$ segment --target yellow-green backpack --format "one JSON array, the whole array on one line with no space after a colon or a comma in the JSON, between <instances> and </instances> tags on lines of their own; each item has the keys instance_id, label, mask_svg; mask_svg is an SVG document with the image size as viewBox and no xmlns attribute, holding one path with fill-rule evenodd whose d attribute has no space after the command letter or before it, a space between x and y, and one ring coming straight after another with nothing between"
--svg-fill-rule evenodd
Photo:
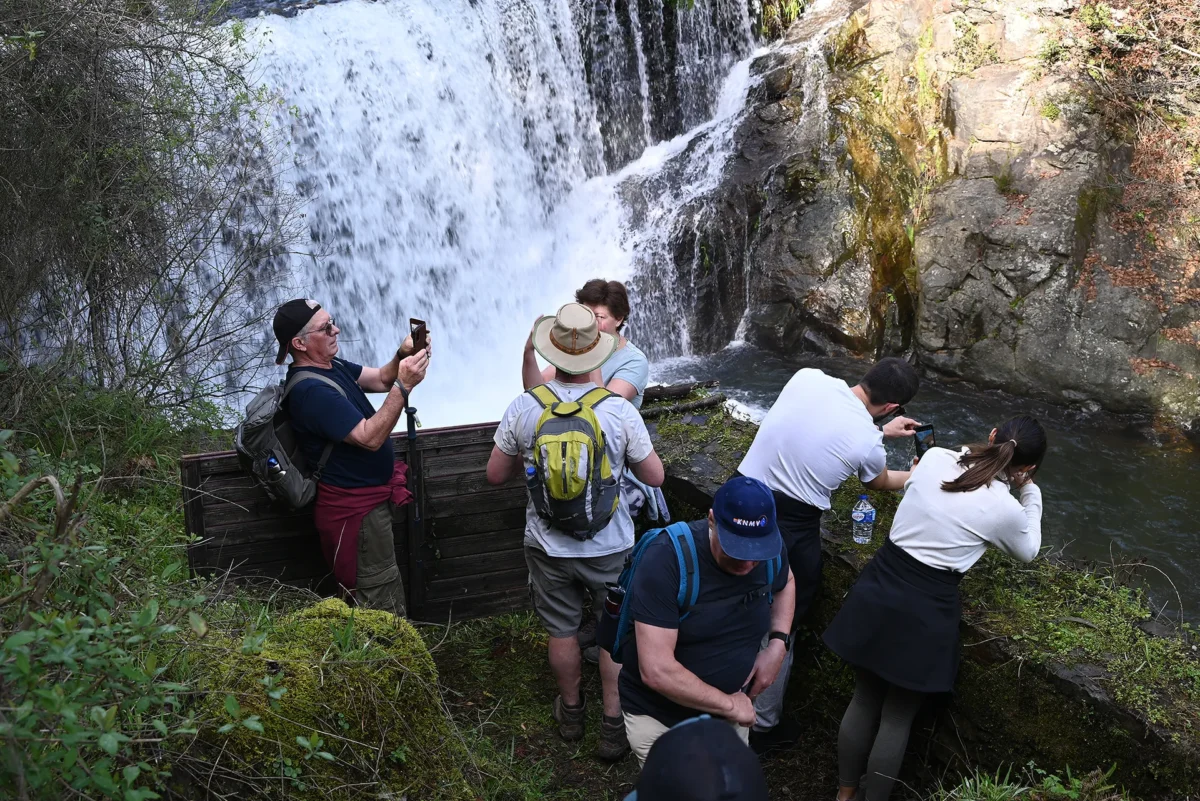
<instances>
[{"instance_id":1,"label":"yellow-green backpack","mask_svg":"<svg viewBox=\"0 0 1200 801\"><path fill-rule=\"evenodd\" d=\"M527 483L537 513L555 528L580 540L590 540L611 521L619 500L618 480L612 473L606 447L606 438L593 408L615 394L603 388L592 389L576 401L562 401L547 384L528 390L543 408L535 429L533 448L534 473Z\"/></svg>"}]
</instances>

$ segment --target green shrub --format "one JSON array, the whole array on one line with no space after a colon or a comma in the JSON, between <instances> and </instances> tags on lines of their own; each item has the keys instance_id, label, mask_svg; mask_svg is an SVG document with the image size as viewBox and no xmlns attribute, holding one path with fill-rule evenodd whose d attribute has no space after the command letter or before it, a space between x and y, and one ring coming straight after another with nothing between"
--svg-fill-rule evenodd
<instances>
[{"instance_id":1,"label":"green shrub","mask_svg":"<svg viewBox=\"0 0 1200 801\"><path fill-rule=\"evenodd\" d=\"M110 798L134 801L156 798L167 773L156 755L166 743L188 739L197 731L183 701L187 687L164 679L165 664L156 653L158 645L188 625L201 630L205 624L196 611L204 596L159 597L163 582L147 576L101 537L93 540L89 521L77 510L83 482L64 494L54 478L22 475L17 458L7 450L0 454L0 484L5 502L0 508L0 529L8 534L0 553L0 628L0 795L27 799ZM22 539L10 537L14 528L22 530ZM12 431L5 431L0 441L10 440Z\"/></svg>"}]
</instances>

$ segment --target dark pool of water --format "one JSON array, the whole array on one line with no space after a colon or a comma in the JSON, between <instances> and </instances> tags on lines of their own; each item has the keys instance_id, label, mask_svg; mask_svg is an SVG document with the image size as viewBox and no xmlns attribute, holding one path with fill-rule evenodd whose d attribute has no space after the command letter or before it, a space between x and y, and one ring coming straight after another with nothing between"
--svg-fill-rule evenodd
<instances>
[{"instance_id":1,"label":"dark pool of water","mask_svg":"<svg viewBox=\"0 0 1200 801\"><path fill-rule=\"evenodd\" d=\"M1145 420L1077 415L1059 408L994 392L925 380L918 396L906 407L910 417L935 424L939 445L952 446L985 439L993 426L1014 415L1025 413L1038 417L1047 430L1051 447L1037 478L1044 494L1043 544L1061 548L1072 558L1121 563L1145 561L1144 573L1156 605L1166 605L1166 614L1177 615L1181 596L1185 620L1200 621L1200 504L1200 454L1190 447L1157 443ZM818 359L787 360L742 344L708 356L671 360L653 365L652 379L663 382L720 379L723 391L761 417L797 369L814 366L853 381L859 379L869 364ZM903 470L912 460L911 443L889 445L889 466Z\"/></svg>"}]
</instances>

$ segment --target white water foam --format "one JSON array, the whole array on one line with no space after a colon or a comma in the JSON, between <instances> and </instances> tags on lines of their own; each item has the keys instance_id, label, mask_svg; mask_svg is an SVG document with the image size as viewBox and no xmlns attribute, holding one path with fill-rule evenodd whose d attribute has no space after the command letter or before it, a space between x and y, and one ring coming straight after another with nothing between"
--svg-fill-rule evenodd
<instances>
[{"instance_id":1,"label":"white water foam","mask_svg":"<svg viewBox=\"0 0 1200 801\"><path fill-rule=\"evenodd\" d=\"M294 259L300 291L325 303L342 329L341 356L370 365L384 362L407 333L409 316L427 319L434 343L430 374L414 398L426 426L496 419L520 389L521 348L536 315L553 312L589 277L630 278L643 234L633 230L618 195L622 179L638 170L652 171L698 132L655 148L617 175L603 176L603 145L568 0L395 0L379 3L349 1L304 11L293 19L265 18L251 21L251 31L266 35L269 47L260 61L265 82L281 93L294 112L279 119L291 129L294 186L306 197L315 255ZM748 67L741 63L734 89L723 94L716 107L726 117L739 107ZM713 53L720 45L699 17L691 22L703 53Z\"/></svg>"}]
</instances>

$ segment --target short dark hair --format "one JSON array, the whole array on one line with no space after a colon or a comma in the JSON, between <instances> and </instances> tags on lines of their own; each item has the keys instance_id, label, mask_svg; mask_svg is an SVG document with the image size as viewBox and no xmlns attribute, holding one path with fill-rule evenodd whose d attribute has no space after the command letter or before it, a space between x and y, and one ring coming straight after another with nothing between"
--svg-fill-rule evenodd
<instances>
[{"instance_id":1,"label":"short dark hair","mask_svg":"<svg viewBox=\"0 0 1200 801\"><path fill-rule=\"evenodd\" d=\"M917 394L920 384L920 378L915 368L905 360L897 357L889 357L881 360L870 369L860 383L865 390L872 404L881 405L889 403L906 404Z\"/></svg>"},{"instance_id":2,"label":"short dark hair","mask_svg":"<svg viewBox=\"0 0 1200 801\"><path fill-rule=\"evenodd\" d=\"M629 319L630 307L627 291L624 284L616 280L607 281L603 279L593 279L586 282L575 294L576 302L589 306L601 305L606 307L613 316L622 320L622 326Z\"/></svg>"}]
</instances>

